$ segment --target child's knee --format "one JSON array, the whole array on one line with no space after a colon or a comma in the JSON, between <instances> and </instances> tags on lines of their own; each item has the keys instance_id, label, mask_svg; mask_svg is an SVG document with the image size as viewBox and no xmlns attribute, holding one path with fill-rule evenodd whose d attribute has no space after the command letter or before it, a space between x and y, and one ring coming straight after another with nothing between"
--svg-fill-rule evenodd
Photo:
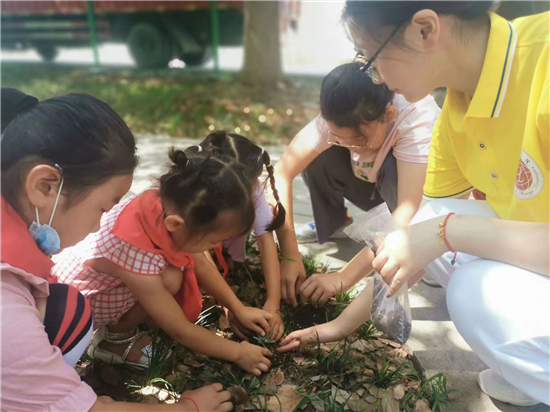
<instances>
[{"instance_id":1,"label":"child's knee","mask_svg":"<svg viewBox=\"0 0 550 412\"><path fill-rule=\"evenodd\" d=\"M178 292L181 287L183 280L183 273L181 269L172 266L168 266L161 274L161 278L164 286L173 296Z\"/></svg>"}]
</instances>

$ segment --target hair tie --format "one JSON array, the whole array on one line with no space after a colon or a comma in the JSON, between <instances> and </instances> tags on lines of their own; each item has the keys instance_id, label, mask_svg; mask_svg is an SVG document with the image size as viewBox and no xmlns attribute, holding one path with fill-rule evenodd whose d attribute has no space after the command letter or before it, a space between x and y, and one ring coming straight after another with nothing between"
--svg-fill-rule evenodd
<instances>
[{"instance_id":1,"label":"hair tie","mask_svg":"<svg viewBox=\"0 0 550 412\"><path fill-rule=\"evenodd\" d=\"M197 151L198 153L202 152L203 148L201 147L203 146L197 145L198 150Z\"/></svg>"},{"instance_id":2,"label":"hair tie","mask_svg":"<svg viewBox=\"0 0 550 412\"><path fill-rule=\"evenodd\" d=\"M272 165L270 162L267 166L266 164L266 168L272 167Z\"/></svg>"}]
</instances>

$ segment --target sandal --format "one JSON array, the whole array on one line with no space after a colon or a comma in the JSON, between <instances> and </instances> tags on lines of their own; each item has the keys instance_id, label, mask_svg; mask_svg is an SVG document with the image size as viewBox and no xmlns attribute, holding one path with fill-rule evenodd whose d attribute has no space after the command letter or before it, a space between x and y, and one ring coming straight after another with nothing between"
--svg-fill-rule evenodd
<instances>
[{"instance_id":1,"label":"sandal","mask_svg":"<svg viewBox=\"0 0 550 412\"><path fill-rule=\"evenodd\" d=\"M98 359L109 364L122 364L139 369L148 369L152 355L152 346L150 343L142 349L142 355L138 362L133 362L127 361L127 357L133 347L138 339L147 334L147 332L136 329L132 331L124 333L117 333L109 332L105 326L95 332L91 343L86 353L93 359ZM128 345L122 356L116 354L100 347L99 344L104 340L109 343L114 344L128 344Z\"/></svg>"}]
</instances>

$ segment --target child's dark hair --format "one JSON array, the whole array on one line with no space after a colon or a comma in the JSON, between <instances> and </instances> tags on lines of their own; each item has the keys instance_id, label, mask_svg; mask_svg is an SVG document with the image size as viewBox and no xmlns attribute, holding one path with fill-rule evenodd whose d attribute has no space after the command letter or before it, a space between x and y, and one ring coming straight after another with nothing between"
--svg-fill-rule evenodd
<instances>
[{"instance_id":1,"label":"child's dark hair","mask_svg":"<svg viewBox=\"0 0 550 412\"><path fill-rule=\"evenodd\" d=\"M342 17L343 21L354 38L363 39L365 34L379 43L383 42L388 35L382 28L401 25L400 32L390 42L399 45L401 34L405 30L406 24L418 11L426 9L432 10L439 15L445 15L457 17L457 23L454 27L457 33L461 36L470 32L469 28L473 25L488 24L488 13L494 5L492 1L385 1L351 1L347 0Z\"/></svg>"},{"instance_id":2,"label":"child's dark hair","mask_svg":"<svg viewBox=\"0 0 550 412\"><path fill-rule=\"evenodd\" d=\"M63 191L68 197L69 204L75 202L90 190L104 183L113 177L132 173L138 162L134 136L121 118L105 103L91 96L83 94L72 94L51 98L41 102L35 98L13 88L1 88L1 173L1 193L14 208L18 209L18 195L26 172L31 166L39 164L58 165L62 170L64 181Z\"/></svg>"},{"instance_id":3,"label":"child's dark hair","mask_svg":"<svg viewBox=\"0 0 550 412\"><path fill-rule=\"evenodd\" d=\"M204 150L211 151L214 155L229 156L235 159L240 163L244 165L250 181L254 181L259 178L265 165L267 172L274 198L277 203L274 209L274 217L272 221L265 230L272 231L279 229L284 224L286 217L286 212L284 207L280 201L277 189L275 184L274 171L269 154L264 150L259 147L243 136L236 134L229 134L224 131L216 131L208 136L200 145Z\"/></svg>"},{"instance_id":4,"label":"child's dark hair","mask_svg":"<svg viewBox=\"0 0 550 412\"><path fill-rule=\"evenodd\" d=\"M225 210L232 210L238 213L239 224L242 229L241 234L248 233L253 225L255 216L252 195L251 184L246 175L244 166L227 156L213 156L212 152L204 150L199 151L199 146L191 146L184 151L171 148L169 152L171 163L169 172L159 178L160 194L164 210L174 206L193 231L199 234L208 233L217 223L217 219L220 213Z\"/></svg>"},{"instance_id":5,"label":"child's dark hair","mask_svg":"<svg viewBox=\"0 0 550 412\"><path fill-rule=\"evenodd\" d=\"M375 85L367 74L361 72L362 63L348 63L335 68L324 78L321 89L320 98L321 115L326 120L334 123L339 127L358 129L361 123L378 120L383 121L388 104L392 102L395 93L389 90L385 84Z\"/></svg>"}]
</instances>

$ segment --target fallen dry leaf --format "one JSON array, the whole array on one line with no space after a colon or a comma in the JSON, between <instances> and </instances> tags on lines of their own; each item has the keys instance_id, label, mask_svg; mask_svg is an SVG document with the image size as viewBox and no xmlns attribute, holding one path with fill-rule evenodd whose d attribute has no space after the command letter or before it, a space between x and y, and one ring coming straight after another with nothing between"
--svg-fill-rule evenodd
<instances>
[{"instance_id":1,"label":"fallen dry leaf","mask_svg":"<svg viewBox=\"0 0 550 412\"><path fill-rule=\"evenodd\" d=\"M274 382L276 386L279 386L283 383L284 379L285 376L283 371L282 370L278 370L273 376Z\"/></svg>"},{"instance_id":2,"label":"fallen dry leaf","mask_svg":"<svg viewBox=\"0 0 550 412\"><path fill-rule=\"evenodd\" d=\"M229 329L229 322L228 317L224 314L220 316L218 322L218 326L220 330L226 330L228 327Z\"/></svg>"},{"instance_id":3,"label":"fallen dry leaf","mask_svg":"<svg viewBox=\"0 0 550 412\"><path fill-rule=\"evenodd\" d=\"M428 403L425 399L421 399L417 401L415 407L414 412L431 412L431 410Z\"/></svg>"},{"instance_id":4,"label":"fallen dry leaf","mask_svg":"<svg viewBox=\"0 0 550 412\"><path fill-rule=\"evenodd\" d=\"M292 412L304 397L300 395L295 391L296 385L283 385L277 393L277 395L270 398L267 405L269 412Z\"/></svg>"},{"instance_id":5,"label":"fallen dry leaf","mask_svg":"<svg viewBox=\"0 0 550 412\"><path fill-rule=\"evenodd\" d=\"M334 399L337 403L341 404L345 404L348 400L350 396L349 392L346 391L342 389L337 388L333 386L331 389L331 399Z\"/></svg>"},{"instance_id":6,"label":"fallen dry leaf","mask_svg":"<svg viewBox=\"0 0 550 412\"><path fill-rule=\"evenodd\" d=\"M189 367L181 363L176 365L176 368L179 372L186 373L189 371Z\"/></svg>"},{"instance_id":7,"label":"fallen dry leaf","mask_svg":"<svg viewBox=\"0 0 550 412\"><path fill-rule=\"evenodd\" d=\"M363 376L365 376L373 378L375 377L375 374L373 370L371 369L365 368L362 373Z\"/></svg>"},{"instance_id":8,"label":"fallen dry leaf","mask_svg":"<svg viewBox=\"0 0 550 412\"><path fill-rule=\"evenodd\" d=\"M392 388L389 388L384 391L382 389L381 404L382 410L385 412L400 412L400 403L394 397Z\"/></svg>"},{"instance_id":9,"label":"fallen dry leaf","mask_svg":"<svg viewBox=\"0 0 550 412\"><path fill-rule=\"evenodd\" d=\"M324 402L320 401L314 401L310 403L315 409L318 412L325 412L325 406Z\"/></svg>"},{"instance_id":10,"label":"fallen dry leaf","mask_svg":"<svg viewBox=\"0 0 550 412\"><path fill-rule=\"evenodd\" d=\"M393 396L396 400L400 400L404 397L405 391L405 389L403 385L398 385L393 388Z\"/></svg>"},{"instance_id":11,"label":"fallen dry leaf","mask_svg":"<svg viewBox=\"0 0 550 412\"><path fill-rule=\"evenodd\" d=\"M228 389L231 394L232 398L234 404L244 404L250 401L250 398L244 389L240 386L230 386Z\"/></svg>"},{"instance_id":12,"label":"fallen dry leaf","mask_svg":"<svg viewBox=\"0 0 550 412\"><path fill-rule=\"evenodd\" d=\"M305 360L305 358L301 356L293 356L292 358L295 363L299 365L301 365Z\"/></svg>"},{"instance_id":13,"label":"fallen dry leaf","mask_svg":"<svg viewBox=\"0 0 550 412\"><path fill-rule=\"evenodd\" d=\"M379 341L387 345L393 346L395 348L400 348L402 345L396 342L386 339L382 338L378 338Z\"/></svg>"},{"instance_id":14,"label":"fallen dry leaf","mask_svg":"<svg viewBox=\"0 0 550 412\"><path fill-rule=\"evenodd\" d=\"M283 371L279 369L278 371L272 372L266 377L264 381L265 385L264 390L268 393L275 393L277 390L277 386L279 386L283 383L284 379L284 373Z\"/></svg>"},{"instance_id":15,"label":"fallen dry leaf","mask_svg":"<svg viewBox=\"0 0 550 412\"><path fill-rule=\"evenodd\" d=\"M371 406L369 403L362 399L354 400L355 399L350 399L346 405L349 409L350 410L354 412L365 412L363 411L368 410Z\"/></svg>"}]
</instances>

